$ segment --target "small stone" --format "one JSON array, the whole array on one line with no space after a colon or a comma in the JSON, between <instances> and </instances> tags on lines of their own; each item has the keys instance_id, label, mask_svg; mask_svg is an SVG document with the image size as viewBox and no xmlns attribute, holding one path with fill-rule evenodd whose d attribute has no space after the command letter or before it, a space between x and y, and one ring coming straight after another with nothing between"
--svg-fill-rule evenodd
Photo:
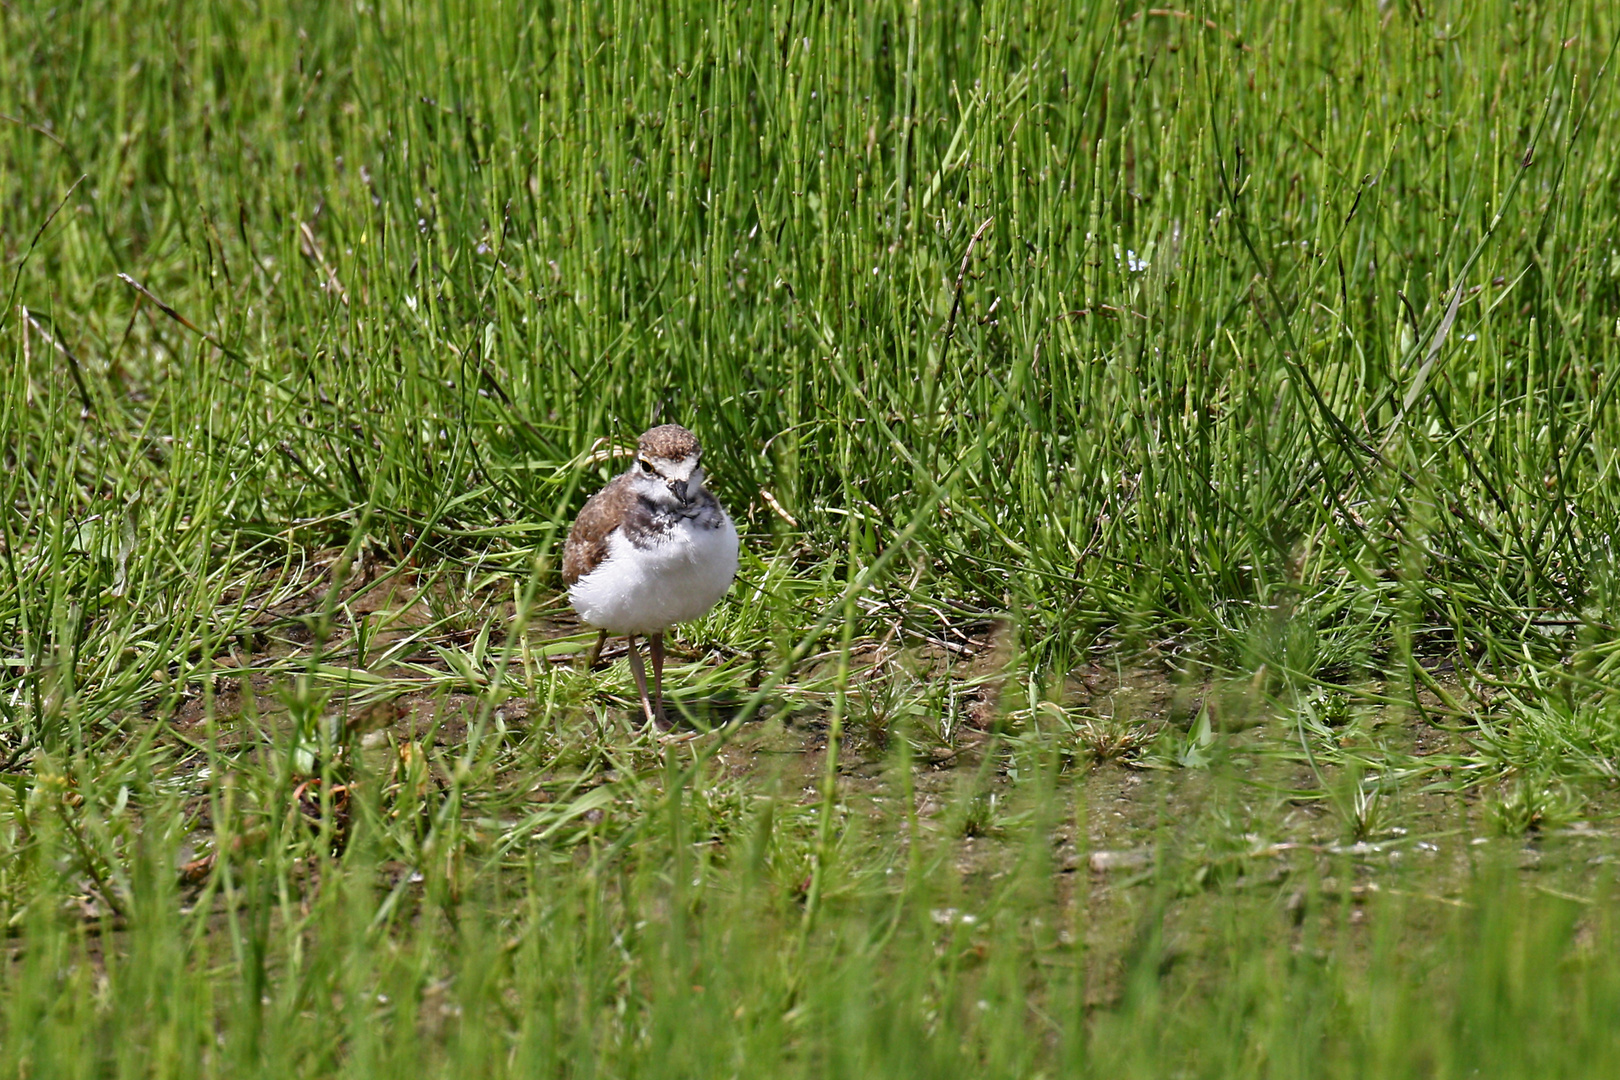
<instances>
[{"instance_id":1,"label":"small stone","mask_svg":"<svg viewBox=\"0 0 1620 1080\"><path fill-rule=\"evenodd\" d=\"M1144 848L1124 851L1096 851L1089 856L1089 865L1094 872L1104 873L1145 868L1151 864L1153 855L1151 849Z\"/></svg>"}]
</instances>

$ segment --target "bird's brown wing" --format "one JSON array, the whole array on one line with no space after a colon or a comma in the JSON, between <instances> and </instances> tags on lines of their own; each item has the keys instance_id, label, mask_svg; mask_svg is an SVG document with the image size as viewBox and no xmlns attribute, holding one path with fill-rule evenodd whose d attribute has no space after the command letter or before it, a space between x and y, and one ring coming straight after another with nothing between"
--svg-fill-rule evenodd
<instances>
[{"instance_id":1,"label":"bird's brown wing","mask_svg":"<svg viewBox=\"0 0 1620 1080\"><path fill-rule=\"evenodd\" d=\"M634 498L629 486L629 474L618 477L587 501L575 520L565 541L562 573L564 582L570 585L593 571L606 558L610 533L622 522Z\"/></svg>"}]
</instances>

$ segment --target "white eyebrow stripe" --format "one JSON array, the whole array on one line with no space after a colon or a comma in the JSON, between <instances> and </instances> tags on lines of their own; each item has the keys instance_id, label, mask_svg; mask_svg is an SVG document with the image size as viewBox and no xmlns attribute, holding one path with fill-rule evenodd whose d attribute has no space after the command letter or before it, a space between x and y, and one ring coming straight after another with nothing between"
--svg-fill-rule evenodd
<instances>
[{"instance_id":1,"label":"white eyebrow stripe","mask_svg":"<svg viewBox=\"0 0 1620 1080\"><path fill-rule=\"evenodd\" d=\"M699 466L699 455L695 454L681 459L655 458L651 459L655 470L662 476L671 480L689 480Z\"/></svg>"}]
</instances>

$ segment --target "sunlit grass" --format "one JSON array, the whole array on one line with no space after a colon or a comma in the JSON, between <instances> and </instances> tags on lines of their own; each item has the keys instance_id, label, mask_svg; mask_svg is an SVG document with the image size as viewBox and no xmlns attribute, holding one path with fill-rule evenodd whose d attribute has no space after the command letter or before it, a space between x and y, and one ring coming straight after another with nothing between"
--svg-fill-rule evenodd
<instances>
[{"instance_id":1,"label":"sunlit grass","mask_svg":"<svg viewBox=\"0 0 1620 1080\"><path fill-rule=\"evenodd\" d=\"M154 5L0 6L0 765L0 912L12 936L0 978L0 1070L39 1075L628 1074L1587 1075L1611 1047L1617 987L1601 837L1620 760L1616 696L1620 212L1613 60L1620 22L1608 4L1246 4L723 5ZM558 537L640 428L671 419L693 426L745 540L740 582L714 614L677 632L668 682L693 740L664 744L636 727L622 658L586 673L556 571ZM1511 870L1523 844L1558 866L1533 884Z\"/></svg>"}]
</instances>

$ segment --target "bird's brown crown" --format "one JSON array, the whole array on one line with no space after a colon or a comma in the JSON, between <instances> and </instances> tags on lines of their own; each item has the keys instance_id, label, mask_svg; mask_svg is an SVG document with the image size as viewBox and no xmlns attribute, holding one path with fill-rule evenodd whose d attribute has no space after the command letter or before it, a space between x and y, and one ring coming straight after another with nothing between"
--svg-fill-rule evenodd
<instances>
[{"instance_id":1,"label":"bird's brown crown","mask_svg":"<svg viewBox=\"0 0 1620 1080\"><path fill-rule=\"evenodd\" d=\"M639 455L677 461L698 453L700 449L698 441L692 432L678 424L666 424L649 429L640 438L638 444Z\"/></svg>"}]
</instances>

